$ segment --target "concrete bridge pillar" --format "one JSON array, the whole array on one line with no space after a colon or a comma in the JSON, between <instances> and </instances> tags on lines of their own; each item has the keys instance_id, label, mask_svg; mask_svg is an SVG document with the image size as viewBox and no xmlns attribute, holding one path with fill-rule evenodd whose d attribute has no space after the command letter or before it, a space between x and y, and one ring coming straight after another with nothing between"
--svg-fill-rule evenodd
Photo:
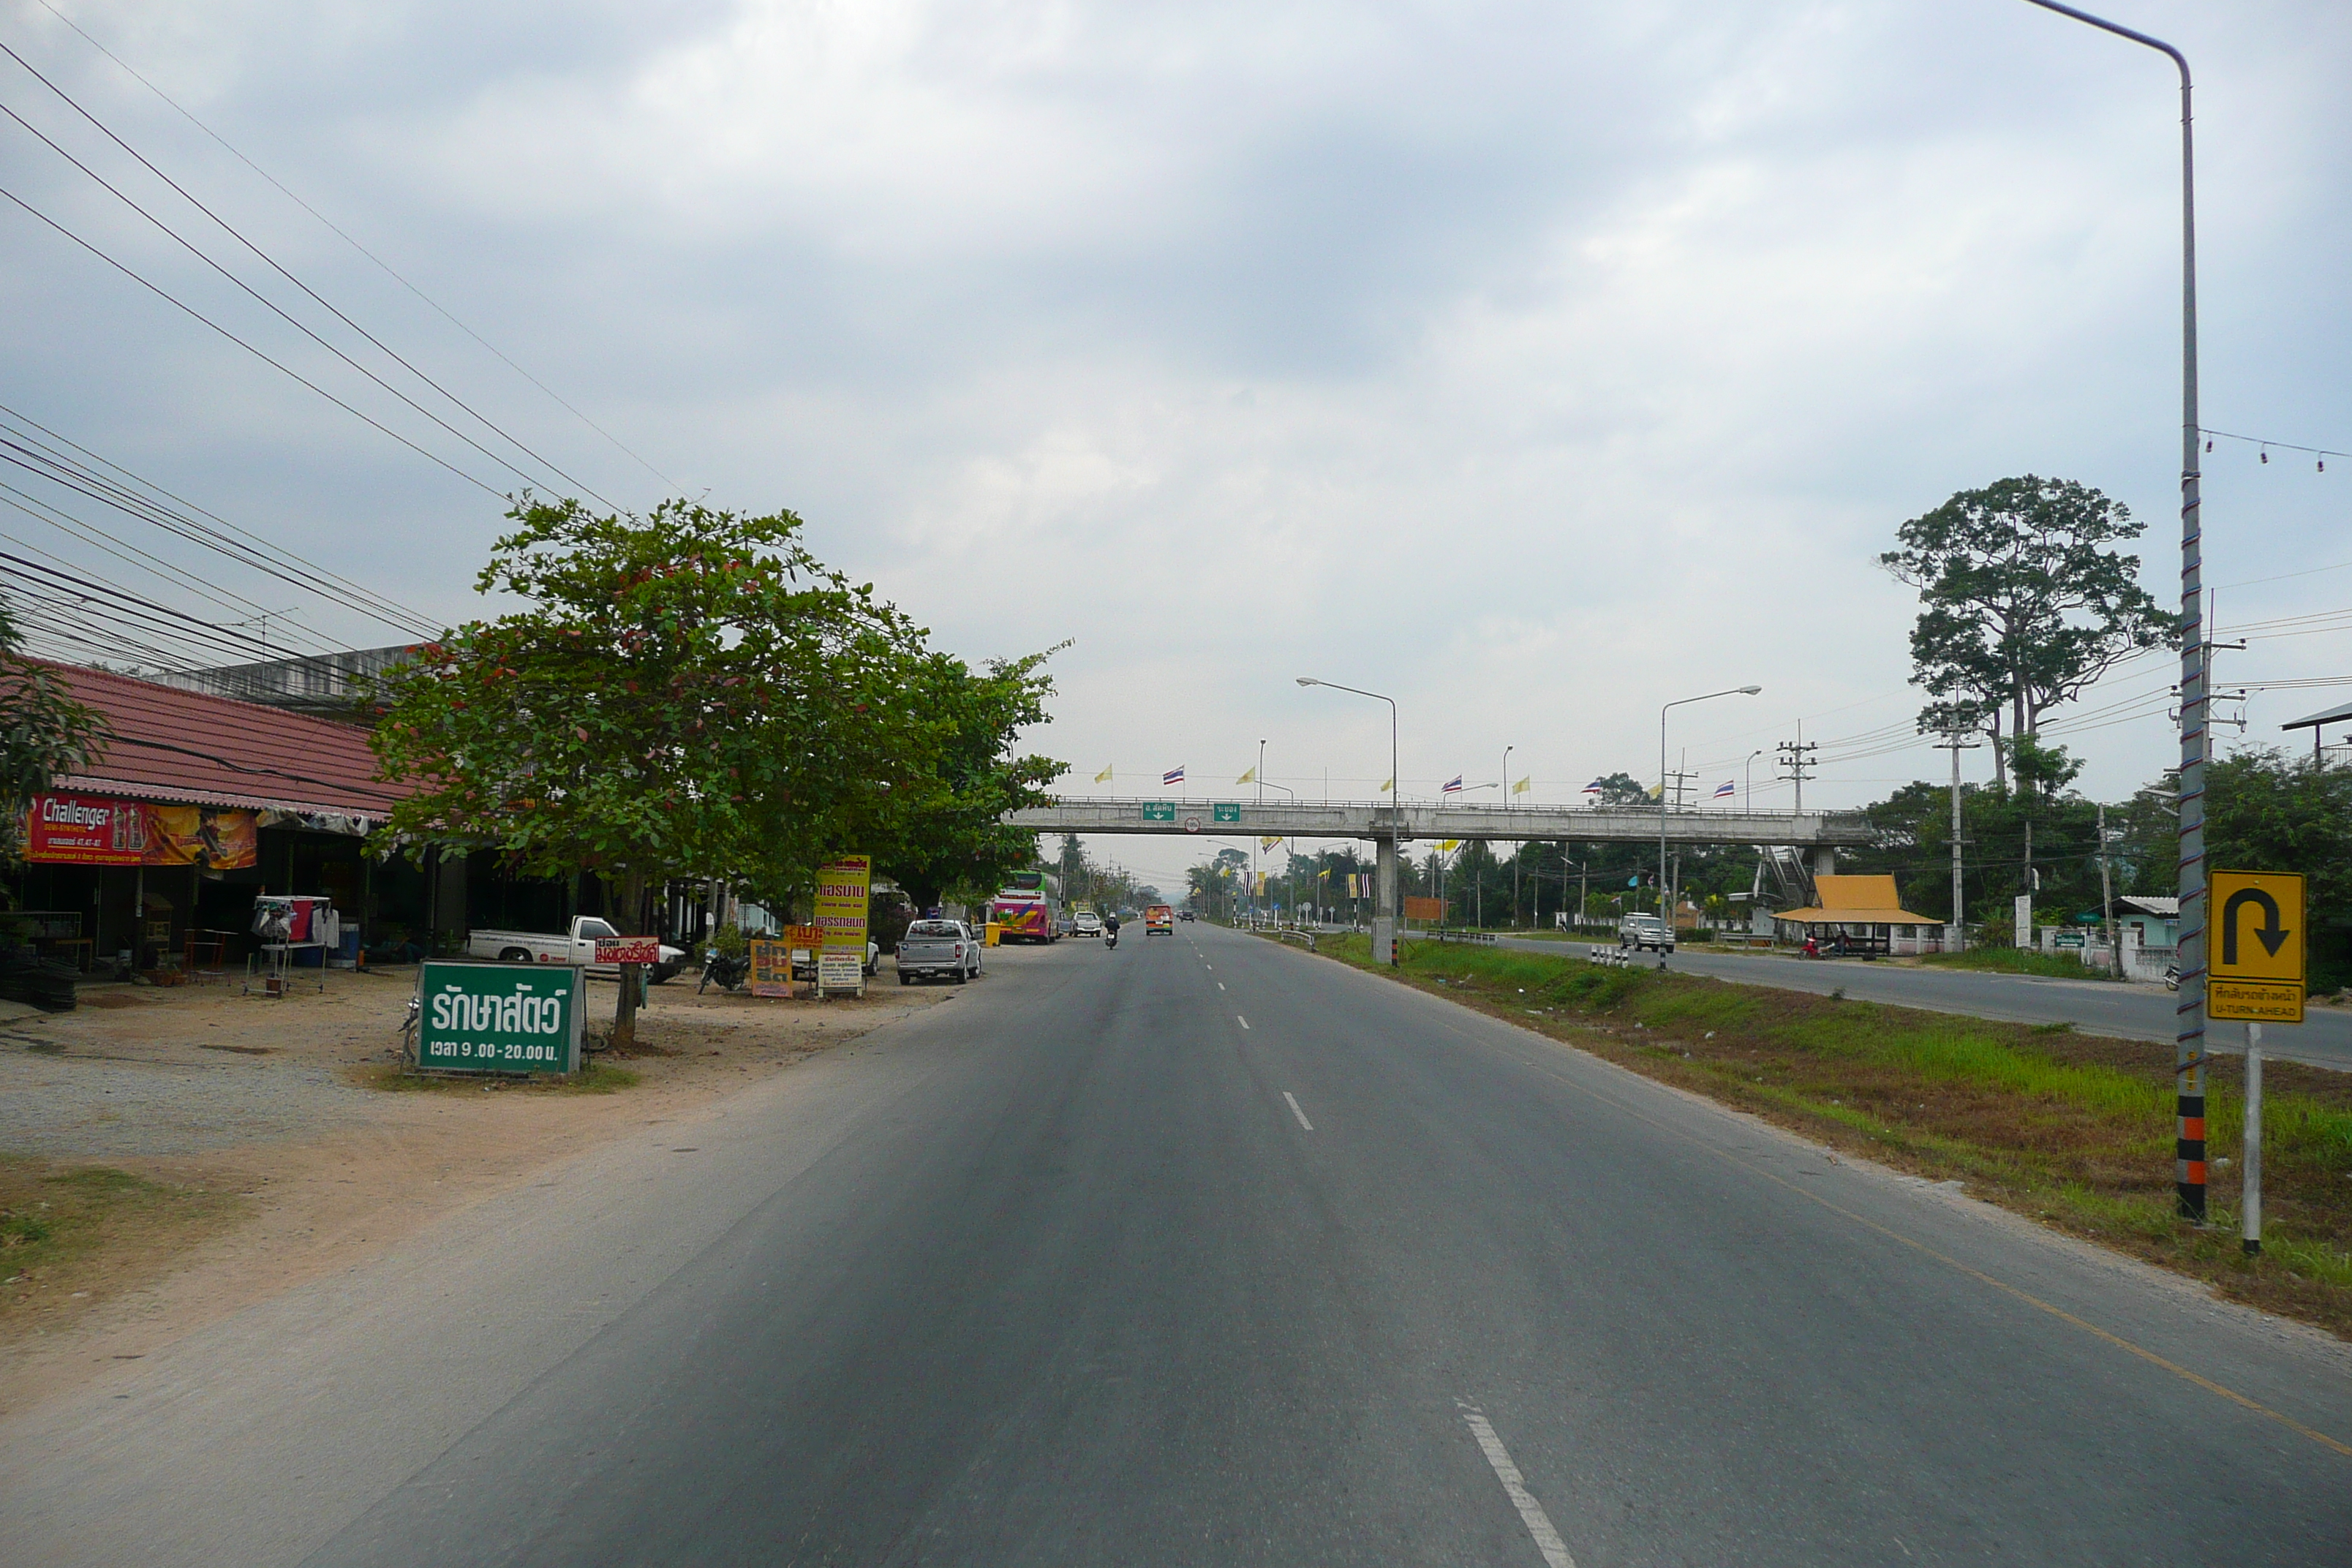
<instances>
[{"instance_id":1,"label":"concrete bridge pillar","mask_svg":"<svg viewBox=\"0 0 2352 1568\"><path fill-rule=\"evenodd\" d=\"M1398 844L1393 835L1376 839L1376 896L1371 941L1374 963L1388 965L1395 962L1398 902Z\"/></svg>"},{"instance_id":2,"label":"concrete bridge pillar","mask_svg":"<svg viewBox=\"0 0 2352 1568\"><path fill-rule=\"evenodd\" d=\"M1805 851L1810 873L1814 876L1835 875L1837 871L1836 847L1831 845L1811 846Z\"/></svg>"}]
</instances>

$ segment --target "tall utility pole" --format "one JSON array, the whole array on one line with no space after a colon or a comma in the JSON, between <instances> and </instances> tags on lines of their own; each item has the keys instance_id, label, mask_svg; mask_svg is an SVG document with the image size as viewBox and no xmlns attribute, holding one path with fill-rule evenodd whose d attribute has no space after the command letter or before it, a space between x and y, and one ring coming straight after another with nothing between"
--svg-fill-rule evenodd
<instances>
[{"instance_id":1,"label":"tall utility pole","mask_svg":"<svg viewBox=\"0 0 2352 1568\"><path fill-rule=\"evenodd\" d=\"M2102 883L2103 921L2113 973L2117 979L2121 979L2120 943L2114 920L2112 907L2113 900L2108 836L2105 817L2105 804L2100 802L2097 814L2097 829L2099 843L2099 859Z\"/></svg>"},{"instance_id":2,"label":"tall utility pole","mask_svg":"<svg viewBox=\"0 0 2352 1568\"><path fill-rule=\"evenodd\" d=\"M1795 784L1794 810L1802 812L1802 784L1815 768L1810 754L1818 750L1818 743L1806 743L1801 741L1801 729L1800 725L1798 741L1779 743L1780 762L1783 771L1780 776Z\"/></svg>"},{"instance_id":3,"label":"tall utility pole","mask_svg":"<svg viewBox=\"0 0 2352 1568\"><path fill-rule=\"evenodd\" d=\"M1954 952L1964 951L1965 936L1962 793L1959 753L1964 750L1979 749L1980 742L1962 742L1960 731L1948 731L1946 742L1937 749L1947 749L1952 754L1952 773L1950 790L1951 902L1952 910L1945 950Z\"/></svg>"},{"instance_id":4,"label":"tall utility pole","mask_svg":"<svg viewBox=\"0 0 2352 1568\"><path fill-rule=\"evenodd\" d=\"M2053 0L2029 2L2167 55L2179 70L2181 133L2182 320L2181 612L2184 623L2181 647L2179 807L2179 983L2176 1018L2176 1194L2179 1214L2202 1224L2206 1215L2205 1061L2207 913L2203 779L2209 714L2205 645L2208 630L2201 622L2201 530L2191 73L2184 55L2168 43Z\"/></svg>"}]
</instances>

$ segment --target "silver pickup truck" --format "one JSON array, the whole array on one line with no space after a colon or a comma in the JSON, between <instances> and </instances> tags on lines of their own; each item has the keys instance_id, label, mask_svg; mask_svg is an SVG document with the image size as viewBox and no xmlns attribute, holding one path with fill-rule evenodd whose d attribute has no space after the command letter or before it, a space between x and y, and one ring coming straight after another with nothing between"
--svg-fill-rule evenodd
<instances>
[{"instance_id":1,"label":"silver pickup truck","mask_svg":"<svg viewBox=\"0 0 2352 1568\"><path fill-rule=\"evenodd\" d=\"M946 978L960 985L982 972L982 942L961 921L923 919L910 924L898 944L896 963L900 984L911 984L917 977Z\"/></svg>"}]
</instances>

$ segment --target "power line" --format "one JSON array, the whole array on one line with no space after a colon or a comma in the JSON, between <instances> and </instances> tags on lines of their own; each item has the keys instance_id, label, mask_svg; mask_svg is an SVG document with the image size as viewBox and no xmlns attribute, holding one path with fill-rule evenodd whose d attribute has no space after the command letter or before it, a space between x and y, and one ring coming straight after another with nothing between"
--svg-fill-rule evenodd
<instances>
[{"instance_id":1,"label":"power line","mask_svg":"<svg viewBox=\"0 0 2352 1568\"><path fill-rule=\"evenodd\" d=\"M155 295L294 381L468 484L495 498L509 499L494 488L378 421L191 307L2 185L0 196Z\"/></svg>"},{"instance_id":2,"label":"power line","mask_svg":"<svg viewBox=\"0 0 2352 1568\"><path fill-rule=\"evenodd\" d=\"M16 122L133 211L194 257L318 346L383 390L388 393L412 410L423 416L441 429L456 437L491 461L529 484L533 482L534 477L447 422L337 346L254 288L130 195L64 148L4 103L0 103L0 112ZM498 430L497 426L441 388L394 353L391 356L434 386L446 397L493 430ZM613 504L576 480L572 479L572 483L609 507ZM215 221L258 254L263 254L215 216ZM569 476L542 458L537 458L536 453L530 455L560 477L570 479ZM320 303L361 331L362 336L370 336L321 300ZM499 430L499 435L526 453L530 450ZM284 274L315 300L319 298L289 274ZM210 211L190 197L188 199L211 216ZM261 258L274 267L278 265L264 254ZM7 51L5 44L0 44L0 51L6 51L14 58L13 51ZM158 177L171 184L167 176L163 176L158 170ZM371 335L368 341L377 342ZM131 154L135 157L140 156L134 152ZM384 347L377 342L378 348ZM388 348L384 353L393 353Z\"/></svg>"},{"instance_id":3,"label":"power line","mask_svg":"<svg viewBox=\"0 0 2352 1568\"><path fill-rule=\"evenodd\" d=\"M260 166L142 73L122 59L47 0L39 1L49 12L81 38L238 161L436 312L599 436L676 491L684 488L447 310L380 257Z\"/></svg>"}]
</instances>

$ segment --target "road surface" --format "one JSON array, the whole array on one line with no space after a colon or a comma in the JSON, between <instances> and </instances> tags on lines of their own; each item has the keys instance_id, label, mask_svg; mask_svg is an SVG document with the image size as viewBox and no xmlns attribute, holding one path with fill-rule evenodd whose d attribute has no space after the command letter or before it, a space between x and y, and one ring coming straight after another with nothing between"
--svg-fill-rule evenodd
<instances>
[{"instance_id":1,"label":"road surface","mask_svg":"<svg viewBox=\"0 0 2352 1568\"><path fill-rule=\"evenodd\" d=\"M795 1069L693 1121L650 1126L387 1256L109 1373L88 1395L0 1428L0 1539L25 1563L404 1564L1440 1564L2343 1563L2352 1542L2352 1361L2341 1348L1942 1192L1851 1164L1745 1119L1378 977L1211 927L1168 936L1004 952L951 1003Z\"/></svg>"},{"instance_id":2,"label":"road surface","mask_svg":"<svg viewBox=\"0 0 2352 1568\"><path fill-rule=\"evenodd\" d=\"M1680 948L1666 963L1675 971L1822 994L1842 987L1850 998L2023 1023L2071 1022L2086 1033L2173 1043L2176 994L2158 986L1990 973L1858 960L1801 961L1791 957L1713 953ZM2341 1070L2352 1070L2352 1011L2316 1006L2308 1009L2305 1025L2265 1025L2264 1053ZM2209 1025L2209 1041L2216 1054L2235 1055L2243 1052L2243 1026L2233 1022ZM1498 938L1499 944L1580 957L1593 942Z\"/></svg>"}]
</instances>

